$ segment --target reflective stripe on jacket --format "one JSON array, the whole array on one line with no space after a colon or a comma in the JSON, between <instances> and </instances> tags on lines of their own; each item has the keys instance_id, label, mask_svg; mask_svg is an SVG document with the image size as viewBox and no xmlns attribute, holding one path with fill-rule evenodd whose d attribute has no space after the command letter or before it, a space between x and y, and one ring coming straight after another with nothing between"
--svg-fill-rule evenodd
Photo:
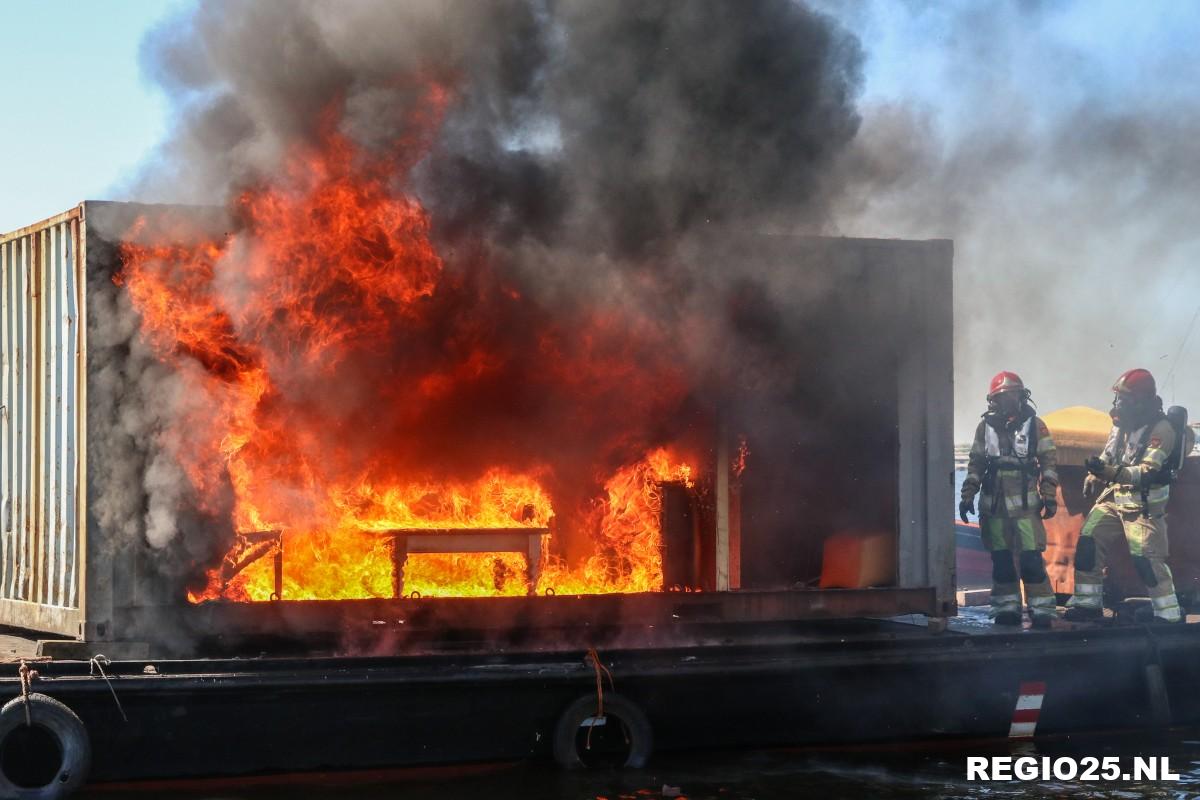
<instances>
[{"instance_id":1,"label":"reflective stripe on jacket","mask_svg":"<svg viewBox=\"0 0 1200 800\"><path fill-rule=\"evenodd\" d=\"M1170 486L1161 479L1160 474L1175 444L1177 434L1169 421L1164 417L1128 433L1114 425L1101 457L1104 463L1120 467L1113 484L1110 499L1124 510L1134 511L1143 510L1144 502L1153 517L1164 513L1169 496Z\"/></svg>"},{"instance_id":2,"label":"reflective stripe on jacket","mask_svg":"<svg viewBox=\"0 0 1200 800\"><path fill-rule=\"evenodd\" d=\"M962 498L969 501L982 491L979 508L980 515L1019 516L1038 513L1041 506L1040 500L1056 499L1058 481L1055 445L1047 427L1041 419L1032 414L1013 427L1004 426L998 429L985 419L978 425L968 462L968 473L962 488Z\"/></svg>"}]
</instances>

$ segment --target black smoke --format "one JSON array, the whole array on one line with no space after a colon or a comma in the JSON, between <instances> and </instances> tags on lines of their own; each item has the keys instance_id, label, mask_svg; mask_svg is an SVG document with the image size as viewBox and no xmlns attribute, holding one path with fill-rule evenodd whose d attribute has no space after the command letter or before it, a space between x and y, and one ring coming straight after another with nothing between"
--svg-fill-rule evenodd
<instances>
[{"instance_id":1,"label":"black smoke","mask_svg":"<svg viewBox=\"0 0 1200 800\"><path fill-rule=\"evenodd\" d=\"M130 189L137 199L229 207L239 194L277 179L295 148L319 143L332 125L357 145L364 163L391 163L390 186L397 196L416 197L429 214L435 246L446 265L447 287L432 300L439 336L422 343L397 335L391 366L467 352L483 341L505 364L490 383L477 382L421 417L443 456L462 458L456 469L516 452L526 459L558 459L551 491L577 504L594 495L596 479L654 445L685 439L716 404L753 418L752 434L777 440L790 474L776 476L773 495L804 481L815 492L827 458L843 453L847 430L863 445L894 434L894 419L874 406L891 400L895 339L869 331L837 332L863 303L822 304L835 290L818 249L798 261L785 246L744 246L761 233L819 232L829 226L846 155L859 130L863 54L857 38L830 17L791 0L668 3L513 0L396 3L371 0L274 4L213 0L166 21L143 44L145 72L167 93L174 115L170 134ZM599 308L630 332L629 346L606 349L596 357L639 366L666 364L664 380L683 373L692 391L683 397L661 386L670 402L629 403L537 367L538 327L563 332L566 352L587 350L569 337L572 323ZM330 384L314 387L315 376L275 376L277 386L305 388L305 397L284 397L343 431L339 443L427 462L429 454L359 386L379 361ZM845 523L828 497L803 513L819 535ZM875 375L876 391L854 391L863 374ZM516 287L520 300L497 300L496 287ZM446 99L433 125L431 92Z\"/></svg>"}]
</instances>

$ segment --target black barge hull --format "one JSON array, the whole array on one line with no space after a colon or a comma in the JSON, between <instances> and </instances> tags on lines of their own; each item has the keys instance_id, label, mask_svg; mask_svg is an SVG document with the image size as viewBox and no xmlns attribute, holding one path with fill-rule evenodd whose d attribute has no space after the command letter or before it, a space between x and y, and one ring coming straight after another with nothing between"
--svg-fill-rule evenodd
<instances>
[{"instance_id":1,"label":"black barge hull","mask_svg":"<svg viewBox=\"0 0 1200 800\"><path fill-rule=\"evenodd\" d=\"M996 738L1008 736L1021 682L1042 681L1047 687L1036 733L1045 734L1200 724L1200 626L1138 627L979 635L933 634L915 626L880 623L873 628L790 628L786 641L764 644L600 651L601 661L612 671L616 692L639 705L653 726L656 751L877 742L945 737ZM555 722L571 702L596 693L596 673L582 651L538 654L442 655L375 658L225 659L112 662L105 669L112 688L88 662L42 662L33 688L67 703L84 721L94 748L92 780L230 775L269 772L443 764L550 757ZM9 698L20 694L15 668L3 688Z\"/></svg>"}]
</instances>

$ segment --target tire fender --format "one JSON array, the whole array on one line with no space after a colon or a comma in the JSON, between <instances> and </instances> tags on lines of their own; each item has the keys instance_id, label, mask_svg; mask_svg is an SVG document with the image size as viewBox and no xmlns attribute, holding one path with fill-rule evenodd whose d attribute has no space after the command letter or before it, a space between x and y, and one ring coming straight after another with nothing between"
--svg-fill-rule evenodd
<instances>
[{"instance_id":1,"label":"tire fender","mask_svg":"<svg viewBox=\"0 0 1200 800\"><path fill-rule=\"evenodd\" d=\"M57 700L41 693L29 693L28 698L28 711L34 725L42 728L58 741L62 758L57 774L43 787L19 787L0 769L0 797L18 800L59 800L70 796L85 783L91 765L91 744L87 731L80 719L69 707ZM9 737L26 725L26 699L17 696L0 708L0 750L5 745Z\"/></svg>"},{"instance_id":2,"label":"tire fender","mask_svg":"<svg viewBox=\"0 0 1200 800\"><path fill-rule=\"evenodd\" d=\"M628 756L622 766L635 769L644 767L653 750L653 734L651 725L644 712L633 702L623 696L605 692L603 701L605 717L613 716L625 724L630 743ZM597 709L597 698L595 694L589 694L576 699L561 713L556 726L553 741L553 750L556 761L565 769L582 769L586 767L577 750L576 738L579 730L586 722L594 717Z\"/></svg>"}]
</instances>

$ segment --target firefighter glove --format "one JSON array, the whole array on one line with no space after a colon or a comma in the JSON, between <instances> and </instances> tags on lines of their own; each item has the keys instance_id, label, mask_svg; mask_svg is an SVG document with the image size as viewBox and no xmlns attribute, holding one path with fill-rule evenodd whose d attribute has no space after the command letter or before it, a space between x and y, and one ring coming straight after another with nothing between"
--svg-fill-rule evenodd
<instances>
[{"instance_id":1,"label":"firefighter glove","mask_svg":"<svg viewBox=\"0 0 1200 800\"><path fill-rule=\"evenodd\" d=\"M968 515L975 513L974 504L974 498L970 499L962 499L959 504L959 514L960 518L964 523L968 522Z\"/></svg>"},{"instance_id":2,"label":"firefighter glove","mask_svg":"<svg viewBox=\"0 0 1200 800\"><path fill-rule=\"evenodd\" d=\"M1042 518L1047 520L1053 518L1056 514L1058 510L1058 505L1056 499L1044 499L1042 503Z\"/></svg>"},{"instance_id":3,"label":"firefighter glove","mask_svg":"<svg viewBox=\"0 0 1200 800\"><path fill-rule=\"evenodd\" d=\"M1099 457L1094 456L1087 459L1084 463L1085 468L1093 475L1108 481L1114 480L1116 476L1118 468L1116 466L1107 464Z\"/></svg>"}]
</instances>

